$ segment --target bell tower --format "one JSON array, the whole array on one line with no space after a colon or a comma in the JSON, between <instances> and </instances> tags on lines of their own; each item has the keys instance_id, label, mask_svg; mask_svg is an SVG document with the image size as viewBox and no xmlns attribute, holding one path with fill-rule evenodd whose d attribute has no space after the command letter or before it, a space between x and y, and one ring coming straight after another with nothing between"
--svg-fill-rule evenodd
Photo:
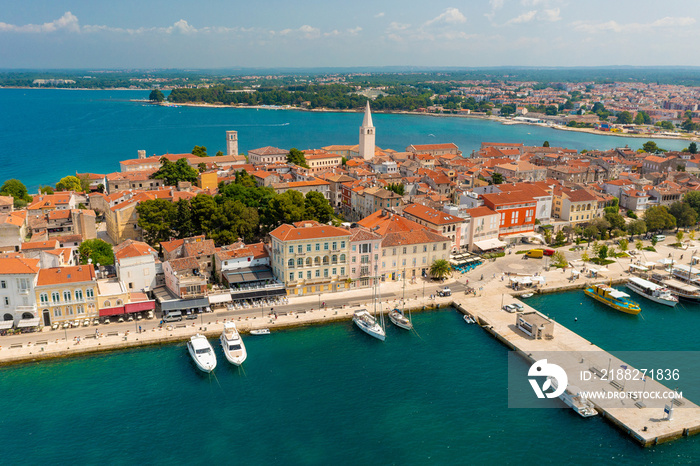
<instances>
[{"instance_id":1,"label":"bell tower","mask_svg":"<svg viewBox=\"0 0 700 466\"><path fill-rule=\"evenodd\" d=\"M369 103L369 99L366 104L363 122L360 128L359 149L359 155L365 160L369 160L373 158L375 154L375 129L372 122L371 112Z\"/></svg>"},{"instance_id":2,"label":"bell tower","mask_svg":"<svg viewBox=\"0 0 700 466\"><path fill-rule=\"evenodd\" d=\"M227 155L232 156L230 155L237 156L238 154L238 142L237 131L226 131L226 141Z\"/></svg>"}]
</instances>

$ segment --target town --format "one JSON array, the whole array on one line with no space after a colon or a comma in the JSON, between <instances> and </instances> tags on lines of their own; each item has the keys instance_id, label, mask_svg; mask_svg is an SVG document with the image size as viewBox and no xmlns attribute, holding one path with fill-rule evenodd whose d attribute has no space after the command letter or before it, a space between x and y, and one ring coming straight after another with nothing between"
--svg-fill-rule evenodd
<instances>
[{"instance_id":1,"label":"town","mask_svg":"<svg viewBox=\"0 0 700 466\"><path fill-rule=\"evenodd\" d=\"M226 131L226 154L201 157L207 148L196 146L193 154L168 154L148 157L140 150L137 158L120 161L121 171L107 174L76 173L30 199L14 179L4 183L0 219L0 237L3 313L2 332L20 332L45 327L74 327L173 314L184 317L223 307L245 308L255 303L272 305L294 296L325 296L329 293L373 287L379 283L450 278L452 270L470 270L486 259L504 256L506 248L523 243L553 246L619 238L627 245L625 237L695 225L700 207L700 155L692 142L687 151L660 153L652 141L636 152L626 148L581 153L561 147L528 147L520 143L486 142L468 158L453 144L408 145L403 153L377 147L370 105L367 101L357 146L334 145L302 151L265 146L239 155L237 130ZM605 255L596 250L591 259L614 257L615 251L606 247ZM566 255L557 251L552 262L566 267Z\"/></svg>"}]
</instances>

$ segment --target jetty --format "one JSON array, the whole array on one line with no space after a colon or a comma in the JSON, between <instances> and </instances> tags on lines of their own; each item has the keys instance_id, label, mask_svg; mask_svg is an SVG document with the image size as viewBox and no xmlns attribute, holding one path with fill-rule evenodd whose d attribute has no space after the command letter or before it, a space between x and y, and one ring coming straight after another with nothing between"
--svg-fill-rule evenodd
<instances>
[{"instance_id":1,"label":"jetty","mask_svg":"<svg viewBox=\"0 0 700 466\"><path fill-rule=\"evenodd\" d=\"M601 416L629 435L642 446L651 446L700 432L700 407L685 398L674 400L670 398L650 401L634 395L640 392L668 392L670 397L675 391L648 377L644 380L622 381L605 379L609 367L634 370L633 366L612 355L564 326L548 318L526 304L522 304L525 310L520 313L510 313L502 310L502 304L518 302L511 294L486 294L477 300L467 296L454 298L453 305L459 311L474 318L481 327L510 349L516 352L531 364L546 354L549 363L560 365L568 374L578 374L585 370L593 375L589 381L576 380L576 384L583 392L614 393L618 398L601 400L591 399ZM520 315L526 315L539 323L538 327L544 331L537 339L519 328L516 322ZM668 420L668 416L664 411L664 406L673 404L672 420Z\"/></svg>"}]
</instances>

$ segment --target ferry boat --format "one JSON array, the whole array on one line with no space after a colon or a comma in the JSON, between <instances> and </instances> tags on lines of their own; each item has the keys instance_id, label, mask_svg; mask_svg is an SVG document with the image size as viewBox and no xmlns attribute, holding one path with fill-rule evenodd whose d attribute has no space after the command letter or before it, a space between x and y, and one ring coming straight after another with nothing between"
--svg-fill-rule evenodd
<instances>
[{"instance_id":1,"label":"ferry boat","mask_svg":"<svg viewBox=\"0 0 700 466\"><path fill-rule=\"evenodd\" d=\"M225 355L228 361L236 366L240 366L247 358L247 351L234 322L226 322L222 333L220 337L220 342Z\"/></svg>"},{"instance_id":2,"label":"ferry boat","mask_svg":"<svg viewBox=\"0 0 700 466\"><path fill-rule=\"evenodd\" d=\"M198 369L204 372L209 373L213 371L217 363L215 354L212 347L205 336L200 334L196 334L189 339L191 340L187 342L187 347L191 357Z\"/></svg>"},{"instance_id":3,"label":"ferry boat","mask_svg":"<svg viewBox=\"0 0 700 466\"><path fill-rule=\"evenodd\" d=\"M700 288L674 279L665 277L659 274L652 274L650 281L663 286L668 289L673 294L682 299L688 300L696 302L700 302Z\"/></svg>"},{"instance_id":4,"label":"ferry boat","mask_svg":"<svg viewBox=\"0 0 700 466\"><path fill-rule=\"evenodd\" d=\"M628 299L630 295L607 286L599 285L591 285L584 289L584 293L588 296L613 308L622 312L635 315L642 311L638 304Z\"/></svg>"},{"instance_id":5,"label":"ferry boat","mask_svg":"<svg viewBox=\"0 0 700 466\"><path fill-rule=\"evenodd\" d=\"M393 310L389 312L389 317L392 323L399 327L407 330L411 330L413 328L410 320L397 309L393 309Z\"/></svg>"},{"instance_id":6,"label":"ferry boat","mask_svg":"<svg viewBox=\"0 0 700 466\"><path fill-rule=\"evenodd\" d=\"M578 414L583 417L589 417L596 416L598 413L592 402L591 402L580 393L580 389L577 387L572 385L568 385L565 391L559 397L566 405L570 407ZM556 391L558 387L556 379L553 377L549 377L550 383L553 391Z\"/></svg>"},{"instance_id":7,"label":"ferry boat","mask_svg":"<svg viewBox=\"0 0 700 466\"><path fill-rule=\"evenodd\" d=\"M676 306L678 303L678 298L671 293L667 288L658 284L645 280L641 278L632 276L628 280L625 286L638 294L650 300L660 304L672 307Z\"/></svg>"},{"instance_id":8,"label":"ferry boat","mask_svg":"<svg viewBox=\"0 0 700 466\"><path fill-rule=\"evenodd\" d=\"M353 322L363 331L369 335L382 341L384 341L386 336L385 331L375 318L367 310L359 310L354 313L353 318Z\"/></svg>"}]
</instances>

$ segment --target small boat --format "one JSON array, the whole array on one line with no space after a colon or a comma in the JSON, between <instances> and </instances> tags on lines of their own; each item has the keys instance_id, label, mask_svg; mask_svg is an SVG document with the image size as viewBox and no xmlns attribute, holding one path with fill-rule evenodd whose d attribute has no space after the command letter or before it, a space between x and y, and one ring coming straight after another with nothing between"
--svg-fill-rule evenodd
<instances>
[{"instance_id":1,"label":"small boat","mask_svg":"<svg viewBox=\"0 0 700 466\"><path fill-rule=\"evenodd\" d=\"M532 297L535 294L531 292L530 292L520 295L519 297L524 299Z\"/></svg>"},{"instance_id":2,"label":"small boat","mask_svg":"<svg viewBox=\"0 0 700 466\"><path fill-rule=\"evenodd\" d=\"M216 367L216 358L212 346L204 335L196 334L189 339L191 340L187 342L187 347L191 357L199 370L209 373Z\"/></svg>"},{"instance_id":3,"label":"small boat","mask_svg":"<svg viewBox=\"0 0 700 466\"><path fill-rule=\"evenodd\" d=\"M225 355L229 362L237 366L241 365L247 359L247 354L245 346L236 327L235 323L231 322L224 323L224 328L220 338L220 342Z\"/></svg>"},{"instance_id":4,"label":"small boat","mask_svg":"<svg viewBox=\"0 0 700 466\"><path fill-rule=\"evenodd\" d=\"M559 397L566 405L570 407L578 414L583 417L589 417L596 416L598 413L593 404L582 395L579 388L569 384L566 389ZM556 391L558 387L556 379L552 377L547 378L550 382L553 391Z\"/></svg>"},{"instance_id":5,"label":"small boat","mask_svg":"<svg viewBox=\"0 0 700 466\"><path fill-rule=\"evenodd\" d=\"M469 315L464 315L463 318L465 322L469 324L473 324L477 322Z\"/></svg>"},{"instance_id":6,"label":"small boat","mask_svg":"<svg viewBox=\"0 0 700 466\"><path fill-rule=\"evenodd\" d=\"M410 331L413 327L411 321L402 313L397 309L395 309L389 312L389 317L392 323L399 327Z\"/></svg>"},{"instance_id":7,"label":"small boat","mask_svg":"<svg viewBox=\"0 0 700 466\"><path fill-rule=\"evenodd\" d=\"M678 303L678 298L671 293L670 290L661 285L645 280L641 278L632 276L628 280L625 286L638 294L648 299L657 303L672 307L676 306Z\"/></svg>"},{"instance_id":8,"label":"small boat","mask_svg":"<svg viewBox=\"0 0 700 466\"><path fill-rule=\"evenodd\" d=\"M628 299L630 295L607 286L599 285L591 285L584 289L584 293L588 296L619 311L630 314L636 315L641 312L640 306L635 302Z\"/></svg>"},{"instance_id":9,"label":"small boat","mask_svg":"<svg viewBox=\"0 0 700 466\"><path fill-rule=\"evenodd\" d=\"M249 333L252 335L266 335L270 334L270 332L269 328L262 328L260 329L255 329L250 331Z\"/></svg>"},{"instance_id":10,"label":"small boat","mask_svg":"<svg viewBox=\"0 0 700 466\"><path fill-rule=\"evenodd\" d=\"M354 313L353 318L353 322L364 332L380 340L384 341L386 336L385 331L379 324L376 319L367 310L359 310Z\"/></svg>"}]
</instances>

